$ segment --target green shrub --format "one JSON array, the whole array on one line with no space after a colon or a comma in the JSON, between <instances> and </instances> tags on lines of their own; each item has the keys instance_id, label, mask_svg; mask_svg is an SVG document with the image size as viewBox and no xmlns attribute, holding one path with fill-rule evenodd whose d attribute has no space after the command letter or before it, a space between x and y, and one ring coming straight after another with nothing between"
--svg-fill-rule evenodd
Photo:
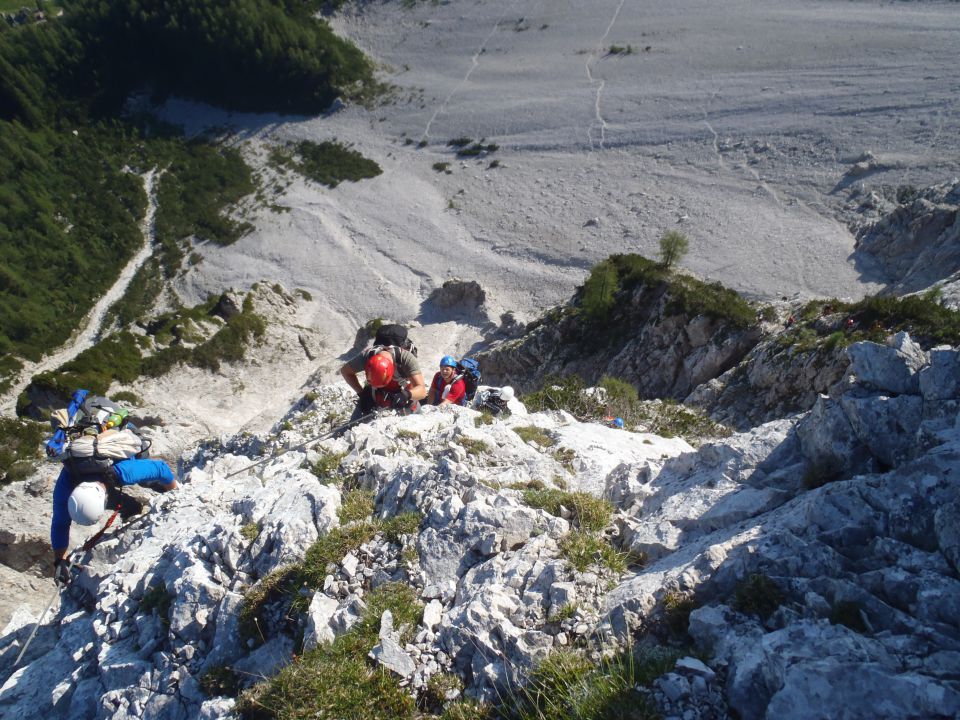
<instances>
[{"instance_id":1,"label":"green shrub","mask_svg":"<svg viewBox=\"0 0 960 720\"><path fill-rule=\"evenodd\" d=\"M378 317L368 321L364 326L365 334L371 339L375 338L376 334L385 322L382 318Z\"/></svg>"},{"instance_id":2,"label":"green shrub","mask_svg":"<svg viewBox=\"0 0 960 720\"><path fill-rule=\"evenodd\" d=\"M575 472L574 462L577 457L576 451L571 448L559 448L553 452L554 459L562 465L570 472Z\"/></svg>"},{"instance_id":3,"label":"green shrub","mask_svg":"<svg viewBox=\"0 0 960 720\"><path fill-rule=\"evenodd\" d=\"M756 324L756 313L752 306L737 293L717 282L708 283L685 276L674 276L670 283L670 302L667 309L672 312L694 316L703 315L720 320L726 320L736 327L749 328Z\"/></svg>"},{"instance_id":4,"label":"green shrub","mask_svg":"<svg viewBox=\"0 0 960 720\"><path fill-rule=\"evenodd\" d=\"M157 240L165 250L165 271L168 277L178 270L182 261L182 252L178 247L179 241L192 235L221 245L229 245L253 228L249 223L235 221L224 214L223 209L234 204L255 190L250 168L236 148L218 148L203 142L187 143L160 178L157 194L158 205L155 220Z\"/></svg>"},{"instance_id":5,"label":"green shrub","mask_svg":"<svg viewBox=\"0 0 960 720\"><path fill-rule=\"evenodd\" d=\"M343 498L338 514L341 523L348 523L368 519L372 514L374 510L374 497L373 492L360 489L354 489L346 493Z\"/></svg>"},{"instance_id":6,"label":"green shrub","mask_svg":"<svg viewBox=\"0 0 960 720\"><path fill-rule=\"evenodd\" d=\"M490 411L486 410L481 410L480 415L474 419L474 423L476 427L493 424L495 419L493 415Z\"/></svg>"},{"instance_id":7,"label":"green shrub","mask_svg":"<svg viewBox=\"0 0 960 720\"><path fill-rule=\"evenodd\" d=\"M321 587L324 579L328 572L328 565L340 562L345 555L356 550L362 545L375 537L378 527L370 520L332 529L313 543L306 553L301 572L302 579L313 588Z\"/></svg>"},{"instance_id":8,"label":"green shrub","mask_svg":"<svg viewBox=\"0 0 960 720\"><path fill-rule=\"evenodd\" d=\"M687 253L689 249L689 239L683 234L674 230L664 232L659 241L659 252L661 264L666 268L670 268L681 260Z\"/></svg>"},{"instance_id":9,"label":"green shrub","mask_svg":"<svg viewBox=\"0 0 960 720\"><path fill-rule=\"evenodd\" d=\"M450 162L437 162L432 165L432 169L437 172L439 172L447 174L451 174L450 166Z\"/></svg>"},{"instance_id":10,"label":"green shrub","mask_svg":"<svg viewBox=\"0 0 960 720\"><path fill-rule=\"evenodd\" d=\"M780 587L764 574L753 574L736 588L732 605L734 609L744 614L757 616L764 621L783 603L785 597Z\"/></svg>"},{"instance_id":11,"label":"green shrub","mask_svg":"<svg viewBox=\"0 0 960 720\"><path fill-rule=\"evenodd\" d=\"M457 157L475 157L485 153L491 153L497 151L500 147L496 144L490 144L484 145L481 143L475 143L467 147L460 147L456 152Z\"/></svg>"},{"instance_id":12,"label":"green shrub","mask_svg":"<svg viewBox=\"0 0 960 720\"><path fill-rule=\"evenodd\" d=\"M582 422L593 420L603 417L605 412L605 407L597 401L595 397L584 393L586 388L582 379L576 375L568 375L562 378L555 376L548 376L540 390L523 395L521 399L524 405L532 412L538 412L552 410L565 410Z\"/></svg>"},{"instance_id":13,"label":"green shrub","mask_svg":"<svg viewBox=\"0 0 960 720\"><path fill-rule=\"evenodd\" d=\"M664 617L667 626L673 635L681 637L686 636L689 626L689 618L691 613L697 606L693 596L680 592L672 591L666 593L663 598Z\"/></svg>"},{"instance_id":14,"label":"green shrub","mask_svg":"<svg viewBox=\"0 0 960 720\"><path fill-rule=\"evenodd\" d=\"M35 393L52 393L60 397L60 403L65 406L75 389L86 388L97 394L106 394L113 381L128 385L133 384L143 375L158 377L168 372L179 363L214 370L218 369L222 361L235 362L243 359L248 344L265 333L265 322L252 310L252 301L249 296L244 300L243 311L231 318L208 340L192 348L187 348L180 344L170 345L145 358L141 352L142 338L127 331L118 332L100 341L54 371L42 373L33 377L29 386L18 402L17 414L42 413L46 408L31 408L29 397ZM214 300L196 307L161 316L150 327L163 337L171 339L183 333L183 327L192 320L207 317Z\"/></svg>"},{"instance_id":15,"label":"green shrub","mask_svg":"<svg viewBox=\"0 0 960 720\"><path fill-rule=\"evenodd\" d=\"M489 451L489 447L483 440L470 438L465 436L460 436L457 441L466 451L468 455L475 456L479 456Z\"/></svg>"},{"instance_id":16,"label":"green shrub","mask_svg":"<svg viewBox=\"0 0 960 720\"><path fill-rule=\"evenodd\" d=\"M616 300L616 294L619 289L619 278L615 263L608 259L594 266L583 286L580 296L580 308L589 322L607 325L611 319L611 313Z\"/></svg>"},{"instance_id":17,"label":"green shrub","mask_svg":"<svg viewBox=\"0 0 960 720\"><path fill-rule=\"evenodd\" d=\"M339 468L341 462L347 453L322 452L316 461L306 464L306 468L310 470L317 478L323 482L330 483L336 483L341 479Z\"/></svg>"},{"instance_id":18,"label":"green shrub","mask_svg":"<svg viewBox=\"0 0 960 720\"><path fill-rule=\"evenodd\" d=\"M137 394L130 391L118 391L111 394L111 399L119 403L122 403L128 406L140 407L143 403L143 401Z\"/></svg>"},{"instance_id":19,"label":"green shrub","mask_svg":"<svg viewBox=\"0 0 960 720\"><path fill-rule=\"evenodd\" d=\"M396 544L399 543L401 534L412 535L417 533L422 518L417 512L404 512L385 520L380 521L380 526L386 538L391 542Z\"/></svg>"},{"instance_id":20,"label":"green shrub","mask_svg":"<svg viewBox=\"0 0 960 720\"><path fill-rule=\"evenodd\" d=\"M276 600L282 596L286 596L292 601L300 584L299 579L302 573L302 566L298 564L289 564L276 568L245 593L238 612L238 623L240 635L245 641L252 640L258 644L265 641L267 628L264 613L267 604Z\"/></svg>"},{"instance_id":21,"label":"green shrub","mask_svg":"<svg viewBox=\"0 0 960 720\"><path fill-rule=\"evenodd\" d=\"M259 524L251 522L243 525L240 530L241 536L247 541L252 543L258 536L260 532Z\"/></svg>"},{"instance_id":22,"label":"green shrub","mask_svg":"<svg viewBox=\"0 0 960 720\"><path fill-rule=\"evenodd\" d=\"M427 685L422 697L428 709L432 709L436 710L442 708L448 701L446 697L448 693L459 695L463 689L463 681L456 675L441 672L431 676L427 682Z\"/></svg>"},{"instance_id":23,"label":"green shrub","mask_svg":"<svg viewBox=\"0 0 960 720\"><path fill-rule=\"evenodd\" d=\"M166 586L161 583L152 586L148 588L142 597L139 604L139 609L142 614L149 614L155 611L165 626L169 624L169 613L174 597L167 590Z\"/></svg>"}]
</instances>

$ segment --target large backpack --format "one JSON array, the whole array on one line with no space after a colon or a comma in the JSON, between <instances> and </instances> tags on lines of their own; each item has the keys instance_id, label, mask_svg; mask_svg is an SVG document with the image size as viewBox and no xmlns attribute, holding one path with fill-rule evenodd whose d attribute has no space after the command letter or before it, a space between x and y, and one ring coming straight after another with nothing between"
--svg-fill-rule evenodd
<instances>
[{"instance_id":1,"label":"large backpack","mask_svg":"<svg viewBox=\"0 0 960 720\"><path fill-rule=\"evenodd\" d=\"M375 335L374 342L374 346L390 346L399 347L417 355L417 350L409 338L406 327L398 324L388 324L380 326Z\"/></svg>"},{"instance_id":2,"label":"large backpack","mask_svg":"<svg viewBox=\"0 0 960 720\"><path fill-rule=\"evenodd\" d=\"M478 360L470 358L464 358L458 363L457 370L457 374L461 376L466 386L466 391L465 400L472 401L476 395L477 389L481 381L481 374Z\"/></svg>"},{"instance_id":3,"label":"large backpack","mask_svg":"<svg viewBox=\"0 0 960 720\"><path fill-rule=\"evenodd\" d=\"M118 460L141 457L150 445L133 432L126 409L105 397L93 395L82 389L75 393L68 409L56 413L61 425L47 445L49 457L59 459L78 482L92 477L99 480L109 480L114 476L113 463Z\"/></svg>"}]
</instances>

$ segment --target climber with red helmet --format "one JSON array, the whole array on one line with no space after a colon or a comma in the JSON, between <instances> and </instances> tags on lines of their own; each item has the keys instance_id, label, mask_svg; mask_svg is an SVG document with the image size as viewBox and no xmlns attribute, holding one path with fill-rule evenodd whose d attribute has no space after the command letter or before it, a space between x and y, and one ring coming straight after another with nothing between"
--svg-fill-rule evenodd
<instances>
[{"instance_id":1,"label":"climber with red helmet","mask_svg":"<svg viewBox=\"0 0 960 720\"><path fill-rule=\"evenodd\" d=\"M427 396L427 389L415 354L399 344L377 344L356 355L341 367L341 376L358 395L358 403L350 420L354 420L369 413L377 407L392 408L404 415L419 411L419 402ZM362 384L357 375L362 372L365 376L366 384Z\"/></svg>"},{"instance_id":2,"label":"climber with red helmet","mask_svg":"<svg viewBox=\"0 0 960 720\"><path fill-rule=\"evenodd\" d=\"M442 406L452 404L466 405L466 385L462 377L458 372L459 364L454 357L447 355L440 360L440 366L432 381L427 398L426 404Z\"/></svg>"}]
</instances>

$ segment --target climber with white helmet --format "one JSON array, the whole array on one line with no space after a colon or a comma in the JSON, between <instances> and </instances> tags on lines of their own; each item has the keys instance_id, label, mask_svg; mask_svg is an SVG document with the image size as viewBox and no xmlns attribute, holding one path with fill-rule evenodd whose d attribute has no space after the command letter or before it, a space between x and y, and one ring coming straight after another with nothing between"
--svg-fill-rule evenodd
<instances>
[{"instance_id":1,"label":"climber with white helmet","mask_svg":"<svg viewBox=\"0 0 960 720\"><path fill-rule=\"evenodd\" d=\"M164 461L146 459L150 444L138 436L124 409L106 398L94 396L84 389L74 392L69 408L53 411L50 419L55 434L46 444L47 455L64 463L54 489L51 528L51 543L54 555L54 580L59 585L68 584L72 578L68 552L70 526L72 522L88 526L97 523L109 505L124 514L124 496L120 490L123 486L141 484L162 492L176 489L177 483L168 465Z\"/></svg>"},{"instance_id":2,"label":"climber with white helmet","mask_svg":"<svg viewBox=\"0 0 960 720\"><path fill-rule=\"evenodd\" d=\"M350 420L355 420L368 414L377 407L394 409L402 415L419 411L419 402L427 396L427 390L415 352L407 337L406 329L399 325L384 325L377 332L373 346L360 352L341 367L341 375L358 396L358 403ZM361 383L357 375L362 372L365 376L365 384Z\"/></svg>"}]
</instances>

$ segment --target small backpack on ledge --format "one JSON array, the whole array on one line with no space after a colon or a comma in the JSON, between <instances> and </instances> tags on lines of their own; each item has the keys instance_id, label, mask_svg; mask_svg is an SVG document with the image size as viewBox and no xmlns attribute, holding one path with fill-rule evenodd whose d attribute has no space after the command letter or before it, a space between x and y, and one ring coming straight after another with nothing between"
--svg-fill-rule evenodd
<instances>
[{"instance_id":1,"label":"small backpack on ledge","mask_svg":"<svg viewBox=\"0 0 960 720\"><path fill-rule=\"evenodd\" d=\"M466 387L466 393L465 397L466 401L472 401L476 395L477 389L481 381L481 374L478 361L471 358L464 358L458 363L457 370L457 374L462 377Z\"/></svg>"}]
</instances>

